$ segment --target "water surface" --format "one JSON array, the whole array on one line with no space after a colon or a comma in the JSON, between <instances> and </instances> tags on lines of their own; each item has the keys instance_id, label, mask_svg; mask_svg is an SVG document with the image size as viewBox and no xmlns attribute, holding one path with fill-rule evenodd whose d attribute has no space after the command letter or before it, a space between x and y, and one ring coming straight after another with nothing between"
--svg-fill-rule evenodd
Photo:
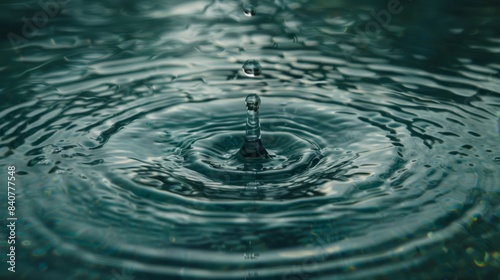
<instances>
[{"instance_id":1,"label":"water surface","mask_svg":"<svg viewBox=\"0 0 500 280\"><path fill-rule=\"evenodd\" d=\"M5 175L8 165L17 169L17 272L0 271L1 279L123 279L123 274L136 279L379 279L498 279L500 269L499 182L500 166L498 113L500 109L500 25L498 1L403 1L389 14L388 1L93 1L59 2L53 16L29 38L23 34L23 16L30 20L37 12L44 11L36 1L8 1L1 5L0 74L0 165ZM245 140L245 96L256 93L261 97L260 118L263 144L273 157L270 161L250 162L234 157ZM255 60L262 67L249 73L243 67L245 62ZM24 39L12 45L12 32ZM2 192L1 203L7 207L7 193Z\"/></svg>"}]
</instances>

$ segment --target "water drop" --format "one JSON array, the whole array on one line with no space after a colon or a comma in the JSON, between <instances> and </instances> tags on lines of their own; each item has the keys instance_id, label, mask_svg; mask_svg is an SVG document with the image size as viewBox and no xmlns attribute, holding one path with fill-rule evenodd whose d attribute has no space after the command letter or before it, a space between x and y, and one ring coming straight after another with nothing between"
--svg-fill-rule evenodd
<instances>
[{"instance_id":1,"label":"water drop","mask_svg":"<svg viewBox=\"0 0 500 280\"><path fill-rule=\"evenodd\" d=\"M260 64L257 60L247 60L243 66L242 67L244 71L245 74L250 77L254 77L259 76L262 72L262 68Z\"/></svg>"},{"instance_id":2,"label":"water drop","mask_svg":"<svg viewBox=\"0 0 500 280\"><path fill-rule=\"evenodd\" d=\"M261 140L261 134L259 116L258 110L261 102L260 97L256 94L251 94L247 96L245 101L247 109L246 134L245 141L239 151L240 155L246 158L257 159L268 158L269 154L264 147Z\"/></svg>"},{"instance_id":3,"label":"water drop","mask_svg":"<svg viewBox=\"0 0 500 280\"><path fill-rule=\"evenodd\" d=\"M255 9L253 5L247 5L243 7L244 13L246 16L251 17L255 15Z\"/></svg>"}]
</instances>

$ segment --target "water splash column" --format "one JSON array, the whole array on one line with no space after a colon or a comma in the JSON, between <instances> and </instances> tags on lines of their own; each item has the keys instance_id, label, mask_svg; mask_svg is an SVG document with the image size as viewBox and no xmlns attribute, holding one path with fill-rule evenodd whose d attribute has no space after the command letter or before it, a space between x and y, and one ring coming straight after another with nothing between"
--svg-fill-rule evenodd
<instances>
[{"instance_id":1,"label":"water splash column","mask_svg":"<svg viewBox=\"0 0 500 280\"><path fill-rule=\"evenodd\" d=\"M261 140L261 134L259 116L260 98L257 94L251 94L247 96L245 101L247 109L246 134L245 141L241 148L239 152L241 156L246 158L257 159L269 158L269 154L264 147Z\"/></svg>"}]
</instances>

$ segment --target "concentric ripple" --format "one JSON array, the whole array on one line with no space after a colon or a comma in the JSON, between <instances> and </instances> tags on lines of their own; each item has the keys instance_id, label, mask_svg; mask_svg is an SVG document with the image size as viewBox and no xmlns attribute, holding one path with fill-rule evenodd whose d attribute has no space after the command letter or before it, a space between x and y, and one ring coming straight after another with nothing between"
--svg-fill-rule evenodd
<instances>
[{"instance_id":1,"label":"concentric ripple","mask_svg":"<svg viewBox=\"0 0 500 280\"><path fill-rule=\"evenodd\" d=\"M425 22L408 23L394 15L393 23L362 49L353 30L364 24L371 11L382 9L372 2L354 9L347 4L319 1L288 1L227 3L223 1L134 2L122 7L116 3L92 1L76 10L77 1L68 3L57 24L32 39L0 72L9 79L0 88L2 101L0 116L0 166L17 166L19 266L26 270L14 277L24 279L112 279L123 273L142 279L398 279L412 275L415 279L476 278L495 279L500 268L499 221L500 146L496 113L500 110L499 62L495 55L499 41L491 30L499 24L495 16L488 17L490 26L474 17L463 21L446 21L434 31L449 41L438 44L432 32L418 44L406 45ZM262 139L271 159L250 161L237 157L245 136L245 96L259 93ZM241 66L255 60L250 78ZM487 61L473 50L481 49L488 57ZM445 51L429 47L446 44ZM405 11L410 12L410 3L404 2ZM476 11L488 11L486 3ZM452 46L467 46L467 51Z\"/></svg>"}]
</instances>

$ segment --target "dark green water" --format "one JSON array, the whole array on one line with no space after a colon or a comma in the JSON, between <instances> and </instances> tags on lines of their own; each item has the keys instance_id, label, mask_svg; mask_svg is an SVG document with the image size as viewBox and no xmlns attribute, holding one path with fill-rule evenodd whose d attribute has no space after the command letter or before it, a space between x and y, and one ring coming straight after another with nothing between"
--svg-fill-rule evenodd
<instances>
[{"instance_id":1,"label":"dark green water","mask_svg":"<svg viewBox=\"0 0 500 280\"><path fill-rule=\"evenodd\" d=\"M500 120L500 1L288 1L160 1L28 0L3 2L0 7L0 148L2 225L0 279L218 279L500 279ZM246 95L259 94L262 142L272 159L252 163L235 157L245 140ZM8 271L8 166L15 166L16 273ZM257 60L263 69L260 75L248 74L241 68L247 60Z\"/></svg>"}]
</instances>

